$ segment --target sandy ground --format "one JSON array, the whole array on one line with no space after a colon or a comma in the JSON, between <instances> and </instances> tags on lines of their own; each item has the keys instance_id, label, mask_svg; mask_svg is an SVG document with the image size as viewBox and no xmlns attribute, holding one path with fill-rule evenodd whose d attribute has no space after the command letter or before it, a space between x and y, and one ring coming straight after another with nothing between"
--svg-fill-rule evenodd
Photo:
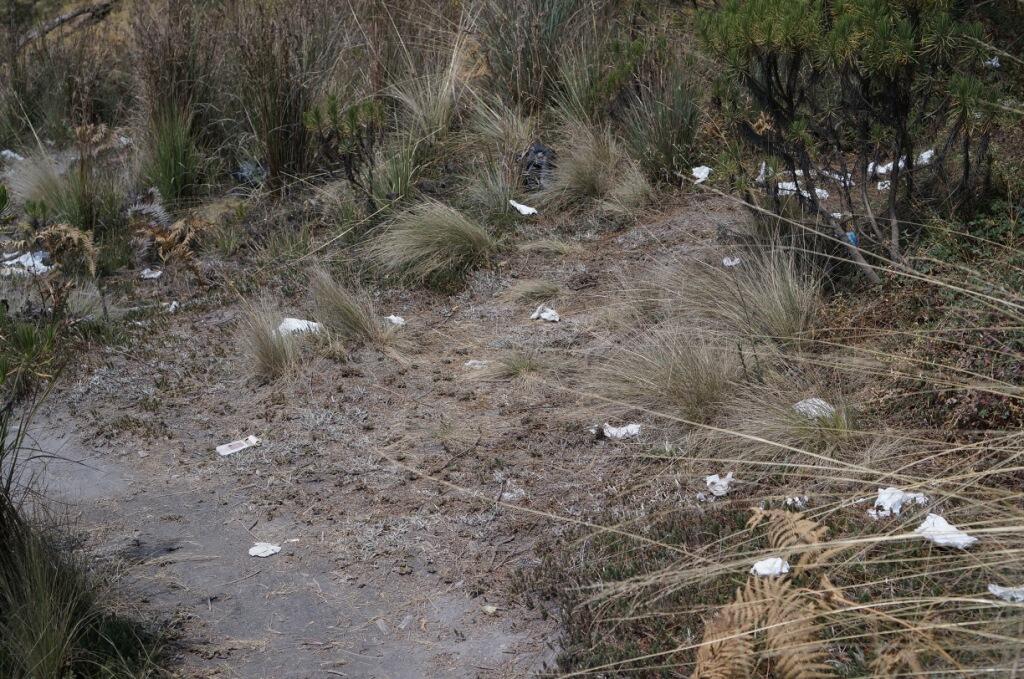
<instances>
[{"instance_id":1,"label":"sandy ground","mask_svg":"<svg viewBox=\"0 0 1024 679\"><path fill-rule=\"evenodd\" d=\"M123 573L122 587L153 620L175 620L180 631L175 672L183 677L521 677L550 667L557 651L557 617L531 604L511 585L516 574L538 565L535 544L600 510L605 499L634 487L628 451L657 437L652 428L636 443L596 442L586 429L601 416L582 408L577 388L589 367L616 339L606 323L623 276L641 280L653 263L703 254L721 228L736 227L744 213L713 199L691 198L690 203L635 227L585 236L583 254L558 259L516 254L492 270L479 272L456 297L394 291L384 296L381 311L408 319L399 336L399 358L364 347L340 362L308 348L297 376L263 385L252 378L235 329L242 309L184 281L185 272L138 285L138 294L155 303L178 299L182 309L143 322L126 346L104 350L66 374L34 426L37 447L67 459L51 462L44 477L51 496L67 503L92 549ZM536 382L480 380L465 361L492 360L510 350L535 351L559 370ZM556 325L529 320L530 307L500 298L517 277L557 280L566 291L553 303L564 319ZM252 434L264 445L221 458L214 446ZM263 560L246 553L257 540L279 544L282 552ZM281 307L282 314L309 318L301 295Z\"/></svg>"}]
</instances>

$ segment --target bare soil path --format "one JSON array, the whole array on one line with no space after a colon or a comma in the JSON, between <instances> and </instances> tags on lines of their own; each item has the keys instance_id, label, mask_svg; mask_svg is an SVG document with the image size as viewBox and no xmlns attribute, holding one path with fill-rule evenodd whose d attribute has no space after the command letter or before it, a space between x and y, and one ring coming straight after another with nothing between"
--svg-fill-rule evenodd
<instances>
[{"instance_id":1,"label":"bare soil path","mask_svg":"<svg viewBox=\"0 0 1024 679\"><path fill-rule=\"evenodd\" d=\"M176 618L182 631L177 672L184 677L300 678L305 677L525 677L553 662L558 635L555 621L513 585L517 573L537 566L536 543L599 511L607 498L635 491L628 445L592 440L572 389L610 340L601 323L621 274L642 272L655 261L691 255L712 240L717 227L736 225L744 216L716 202L700 202L646 226L593 236L583 255L557 260L521 255L476 276L466 290L452 298L397 291L381 300L383 314L397 313L409 320L398 347L401 359L365 348L340 362L310 348L297 376L266 385L252 380L235 332L240 305L185 284L172 273L140 292L156 305L176 299L183 303L177 315L159 314L144 322L126 345L92 356L63 379L33 432L40 448L77 462L51 462L46 477L53 494L70 503L91 548L116 563L140 608L156 619ZM509 351L533 351L554 367L545 380L502 382L476 379L466 360L494 360ZM564 320L556 325L529 321L530 309L499 297L517 277L554 279L566 291L554 302ZM251 434L261 437L264 445L221 459L214 446ZM246 550L259 540L282 545L281 553L264 559L249 557ZM304 316L300 295L281 306L286 315Z\"/></svg>"}]
</instances>

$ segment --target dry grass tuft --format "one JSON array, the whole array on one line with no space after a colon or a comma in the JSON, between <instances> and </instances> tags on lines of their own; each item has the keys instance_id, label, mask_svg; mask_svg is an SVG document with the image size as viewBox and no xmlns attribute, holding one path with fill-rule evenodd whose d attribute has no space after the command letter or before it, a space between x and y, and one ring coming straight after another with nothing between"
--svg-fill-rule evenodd
<instances>
[{"instance_id":1,"label":"dry grass tuft","mask_svg":"<svg viewBox=\"0 0 1024 679\"><path fill-rule=\"evenodd\" d=\"M420 284L443 285L459 281L473 269L486 263L498 248L498 243L483 227L457 210L438 201L428 200L400 213L373 238L369 246L370 257L384 270Z\"/></svg>"},{"instance_id":2,"label":"dry grass tuft","mask_svg":"<svg viewBox=\"0 0 1024 679\"><path fill-rule=\"evenodd\" d=\"M475 378L485 380L498 380L502 381L523 380L538 377L549 371L549 366L537 351L512 351L496 359L481 370L474 374Z\"/></svg>"},{"instance_id":3,"label":"dry grass tuft","mask_svg":"<svg viewBox=\"0 0 1024 679\"><path fill-rule=\"evenodd\" d=\"M740 365L734 349L720 346L707 337L695 334L680 326L672 324L656 328L649 334L612 353L597 370L592 391L602 397L627 407L649 409L669 416L697 422L708 422L718 411L729 395L740 375Z\"/></svg>"},{"instance_id":4,"label":"dry grass tuft","mask_svg":"<svg viewBox=\"0 0 1024 679\"><path fill-rule=\"evenodd\" d=\"M562 257L580 255L584 249L580 244L569 242L555 238L545 238L524 243L519 246L520 251L531 253L537 253L545 256L558 257Z\"/></svg>"},{"instance_id":5,"label":"dry grass tuft","mask_svg":"<svg viewBox=\"0 0 1024 679\"><path fill-rule=\"evenodd\" d=\"M247 353L252 363L253 371L257 377L273 380L292 372L299 363L299 336L278 333L278 326L281 320L279 315L272 311L270 305L260 301L257 306L251 306L243 317L240 328Z\"/></svg>"},{"instance_id":6,"label":"dry grass tuft","mask_svg":"<svg viewBox=\"0 0 1024 679\"><path fill-rule=\"evenodd\" d=\"M561 292L561 288L556 282L540 279L526 279L516 283L502 294L504 298L518 302L539 303L548 301L558 296Z\"/></svg>"},{"instance_id":7,"label":"dry grass tuft","mask_svg":"<svg viewBox=\"0 0 1024 679\"><path fill-rule=\"evenodd\" d=\"M328 330L333 337L349 341L361 342L378 347L387 345L392 338L391 328L385 326L369 298L361 292L350 290L339 283L325 270L321 269L313 272L311 286L317 318Z\"/></svg>"},{"instance_id":8,"label":"dry grass tuft","mask_svg":"<svg viewBox=\"0 0 1024 679\"><path fill-rule=\"evenodd\" d=\"M560 153L551 184L538 194L538 202L550 209L565 209L595 204L617 210L639 207L650 198L652 190L642 171L631 158L608 127L598 128L578 123L569 125L565 134L564 151Z\"/></svg>"}]
</instances>

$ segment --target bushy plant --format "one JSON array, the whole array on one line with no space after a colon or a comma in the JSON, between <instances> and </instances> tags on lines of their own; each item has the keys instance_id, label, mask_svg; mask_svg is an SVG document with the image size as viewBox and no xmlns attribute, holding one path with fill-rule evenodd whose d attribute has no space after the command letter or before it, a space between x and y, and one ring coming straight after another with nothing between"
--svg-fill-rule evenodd
<instances>
[{"instance_id":1,"label":"bushy plant","mask_svg":"<svg viewBox=\"0 0 1024 679\"><path fill-rule=\"evenodd\" d=\"M775 158L797 186L794 197L823 221L839 241L846 242L851 256L868 270L856 246L863 234L888 242L890 255L897 260L900 254L900 195L916 196L921 185L918 158L925 149L936 149L931 165L955 204L968 205L979 184L978 168L986 166L990 115L984 104L987 90L973 70L981 67L979 26L964 19L957 3L892 0L843 0L835 3L818 0L730 0L703 15L702 32L710 51L724 64L720 96L737 132L762 155ZM835 207L825 208L817 190L825 173L841 178L835 191L846 213L863 216L840 226ZM879 199L868 191L870 161L893 162L883 206L870 204ZM954 155L960 167L957 179L949 171ZM889 224L888 235L873 215L881 215Z\"/></svg>"},{"instance_id":2,"label":"bushy plant","mask_svg":"<svg viewBox=\"0 0 1024 679\"><path fill-rule=\"evenodd\" d=\"M661 70L635 95L624 115L624 136L633 155L637 158L647 175L654 181L675 181L677 173L682 172L687 166L696 136L700 115L697 103L697 94L678 66Z\"/></svg>"}]
</instances>

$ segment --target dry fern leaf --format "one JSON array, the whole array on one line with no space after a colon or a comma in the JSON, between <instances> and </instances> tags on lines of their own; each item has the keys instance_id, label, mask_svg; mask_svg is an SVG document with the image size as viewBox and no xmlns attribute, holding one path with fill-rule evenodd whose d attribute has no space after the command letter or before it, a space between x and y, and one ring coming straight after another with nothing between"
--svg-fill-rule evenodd
<instances>
[{"instance_id":1,"label":"dry fern leaf","mask_svg":"<svg viewBox=\"0 0 1024 679\"><path fill-rule=\"evenodd\" d=\"M789 587L787 583L778 584L762 579L754 579L747 584L750 595L760 597L763 605L764 656L772 666L772 673L781 679L818 679L832 676L831 668L825 663L827 655L822 637L822 626L819 620L820 610L815 600L805 592Z\"/></svg>"},{"instance_id":2,"label":"dry fern leaf","mask_svg":"<svg viewBox=\"0 0 1024 679\"><path fill-rule=\"evenodd\" d=\"M703 641L697 652L695 669L692 675L692 679L745 679L752 676L755 668L755 660L754 641L752 631L753 627L749 623L749 612L744 604L733 603L722 608L714 617L706 623Z\"/></svg>"},{"instance_id":3,"label":"dry fern leaf","mask_svg":"<svg viewBox=\"0 0 1024 679\"><path fill-rule=\"evenodd\" d=\"M48 227L37 234L36 239L49 254L52 259L60 264L64 270L68 269L71 261L75 259L88 270L91 275L95 275L99 255L99 251L94 242L92 234L65 223L58 223Z\"/></svg>"},{"instance_id":4,"label":"dry fern leaf","mask_svg":"<svg viewBox=\"0 0 1024 679\"><path fill-rule=\"evenodd\" d=\"M779 510L766 510L755 508L751 517L748 521L748 528L753 528L766 523L769 542L773 550L779 552L799 552L799 558L796 563L797 571L817 562L821 549L807 549L813 546L820 545L829 528L805 517L802 513Z\"/></svg>"}]
</instances>

